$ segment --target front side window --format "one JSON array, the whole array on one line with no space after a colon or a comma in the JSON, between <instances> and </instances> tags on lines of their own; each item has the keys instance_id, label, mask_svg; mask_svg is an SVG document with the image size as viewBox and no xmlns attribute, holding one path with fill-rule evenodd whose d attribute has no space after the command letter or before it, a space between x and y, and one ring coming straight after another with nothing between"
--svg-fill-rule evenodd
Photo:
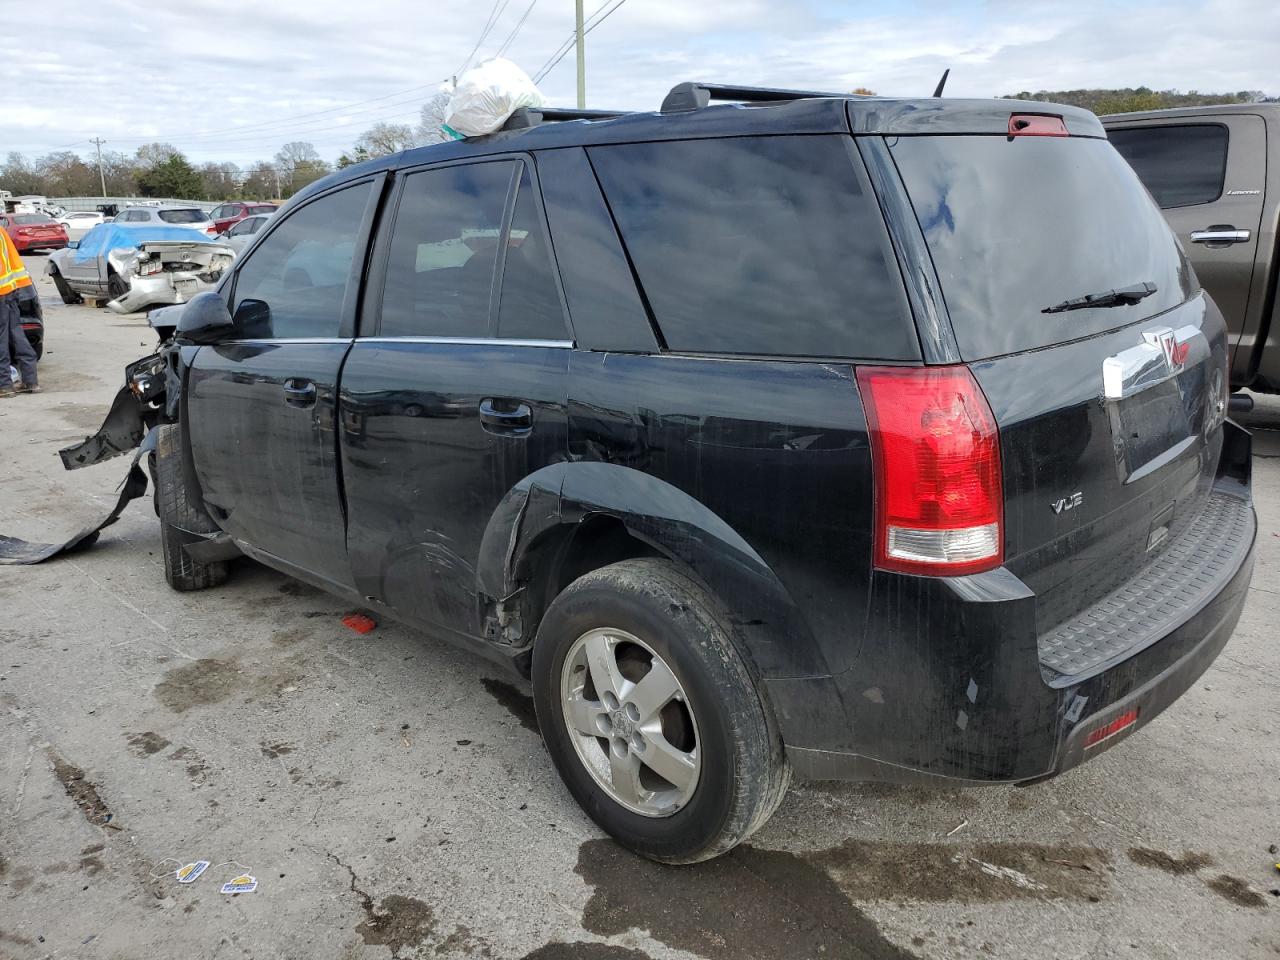
<instances>
[{"instance_id":1,"label":"front side window","mask_svg":"<svg viewBox=\"0 0 1280 960\"><path fill-rule=\"evenodd\" d=\"M356 246L372 184L362 183L324 196L296 210L254 249L237 274L234 291L235 305L233 311L241 338L265 339L329 338L338 336Z\"/></svg>"},{"instance_id":2,"label":"front side window","mask_svg":"<svg viewBox=\"0 0 1280 960\"><path fill-rule=\"evenodd\" d=\"M1129 163L1160 206L1165 209L1214 202L1221 194L1225 176L1228 141L1228 129L1220 124L1188 124L1180 125L1139 127L1108 130L1108 137L1116 149Z\"/></svg>"},{"instance_id":3,"label":"front side window","mask_svg":"<svg viewBox=\"0 0 1280 960\"><path fill-rule=\"evenodd\" d=\"M210 219L214 220L225 219L231 215L229 206L218 206L210 215Z\"/></svg>"},{"instance_id":4,"label":"front side window","mask_svg":"<svg viewBox=\"0 0 1280 960\"><path fill-rule=\"evenodd\" d=\"M406 178L390 241L379 334L385 336L488 337L490 301L506 202L516 161L498 161L437 168L414 173Z\"/></svg>"}]
</instances>

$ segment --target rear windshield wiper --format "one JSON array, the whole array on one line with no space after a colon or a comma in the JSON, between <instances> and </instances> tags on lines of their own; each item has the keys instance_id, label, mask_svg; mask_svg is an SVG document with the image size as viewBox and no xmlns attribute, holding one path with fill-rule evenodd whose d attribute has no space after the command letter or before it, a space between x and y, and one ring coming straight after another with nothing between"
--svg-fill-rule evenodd
<instances>
[{"instance_id":1,"label":"rear windshield wiper","mask_svg":"<svg viewBox=\"0 0 1280 960\"><path fill-rule=\"evenodd\" d=\"M1133 305L1158 291L1155 283L1148 281L1126 287L1113 289L1104 292L1066 300L1054 305L1042 309L1042 313L1055 313L1087 308Z\"/></svg>"}]
</instances>

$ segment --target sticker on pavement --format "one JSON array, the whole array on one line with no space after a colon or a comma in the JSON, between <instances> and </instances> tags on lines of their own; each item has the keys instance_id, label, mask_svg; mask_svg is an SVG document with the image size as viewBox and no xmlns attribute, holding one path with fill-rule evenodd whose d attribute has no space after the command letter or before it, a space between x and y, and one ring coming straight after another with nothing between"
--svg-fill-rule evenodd
<instances>
[{"instance_id":1,"label":"sticker on pavement","mask_svg":"<svg viewBox=\"0 0 1280 960\"><path fill-rule=\"evenodd\" d=\"M175 877L179 883L189 884L193 882L197 879L207 870L210 865L210 861L204 860L199 860L185 865L176 871Z\"/></svg>"},{"instance_id":2,"label":"sticker on pavement","mask_svg":"<svg viewBox=\"0 0 1280 960\"><path fill-rule=\"evenodd\" d=\"M259 884L256 878L248 874L244 874L224 883L221 888L221 893L226 894L247 893L254 892Z\"/></svg>"}]
</instances>

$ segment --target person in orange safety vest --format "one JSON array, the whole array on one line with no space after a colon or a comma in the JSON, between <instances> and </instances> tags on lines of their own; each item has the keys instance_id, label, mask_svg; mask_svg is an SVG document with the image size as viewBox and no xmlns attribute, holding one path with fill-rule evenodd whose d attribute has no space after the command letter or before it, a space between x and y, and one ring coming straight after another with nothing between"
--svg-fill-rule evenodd
<instances>
[{"instance_id":1,"label":"person in orange safety vest","mask_svg":"<svg viewBox=\"0 0 1280 960\"><path fill-rule=\"evenodd\" d=\"M19 289L32 286L32 280L8 233L0 228L0 398L12 397L19 393L39 393L37 373L37 357L22 328L19 304ZM17 365L22 384L15 390L10 378L10 364Z\"/></svg>"}]
</instances>

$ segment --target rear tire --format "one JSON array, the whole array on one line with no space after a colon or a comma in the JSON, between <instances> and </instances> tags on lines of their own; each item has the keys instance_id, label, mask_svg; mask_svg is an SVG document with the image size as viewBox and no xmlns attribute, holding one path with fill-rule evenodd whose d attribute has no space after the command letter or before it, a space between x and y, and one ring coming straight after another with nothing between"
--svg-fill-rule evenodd
<instances>
[{"instance_id":1,"label":"rear tire","mask_svg":"<svg viewBox=\"0 0 1280 960\"><path fill-rule=\"evenodd\" d=\"M70 287L60 273L54 270L51 275L56 288L64 304L72 305L83 303L83 298Z\"/></svg>"},{"instance_id":2,"label":"rear tire","mask_svg":"<svg viewBox=\"0 0 1280 960\"><path fill-rule=\"evenodd\" d=\"M780 804L791 778L781 741L757 682L731 640L728 618L713 596L670 561L646 558L619 562L584 575L558 595L541 621L534 648L532 674L536 710L545 742L563 781L587 814L622 845L650 859L673 864L699 862L723 854L761 827ZM656 677L664 692L654 699L641 686Z\"/></svg>"},{"instance_id":3,"label":"rear tire","mask_svg":"<svg viewBox=\"0 0 1280 960\"><path fill-rule=\"evenodd\" d=\"M159 426L154 462L155 504L161 524L161 542L166 581L173 589L184 592L218 586L228 578L227 561L200 563L192 559L184 549L186 545L203 541L201 534L215 534L220 530L203 508L190 499L183 476L181 457L181 440L178 427L172 424Z\"/></svg>"}]
</instances>

